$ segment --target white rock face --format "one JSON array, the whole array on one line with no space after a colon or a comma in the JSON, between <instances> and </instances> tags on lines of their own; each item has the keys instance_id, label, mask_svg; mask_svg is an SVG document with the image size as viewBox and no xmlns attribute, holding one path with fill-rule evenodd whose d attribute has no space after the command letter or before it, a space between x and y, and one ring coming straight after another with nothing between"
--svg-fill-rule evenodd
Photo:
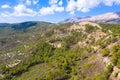
<instances>
[{"instance_id":1,"label":"white rock face","mask_svg":"<svg viewBox=\"0 0 120 80\"><path fill-rule=\"evenodd\" d=\"M107 14L97 15L99 16L94 16L90 18L79 20L82 21L87 21L100 22L104 22L112 20L120 20L120 13L105 13Z\"/></svg>"},{"instance_id":2,"label":"white rock face","mask_svg":"<svg viewBox=\"0 0 120 80\"><path fill-rule=\"evenodd\" d=\"M99 22L116 22L114 23L119 22L120 22L120 12L110 12L112 13L107 13L95 16L90 17L76 18L70 18L63 21L62 22L62 23L73 22L81 22L86 21Z\"/></svg>"}]
</instances>

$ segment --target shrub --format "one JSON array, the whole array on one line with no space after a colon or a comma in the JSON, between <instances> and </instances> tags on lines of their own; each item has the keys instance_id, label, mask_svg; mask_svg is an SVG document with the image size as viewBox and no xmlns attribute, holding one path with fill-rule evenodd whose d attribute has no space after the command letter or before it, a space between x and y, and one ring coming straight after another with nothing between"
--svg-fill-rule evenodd
<instances>
[{"instance_id":1,"label":"shrub","mask_svg":"<svg viewBox=\"0 0 120 80\"><path fill-rule=\"evenodd\" d=\"M88 33L91 33L95 31L96 29L96 27L90 25L86 25L86 30L84 30Z\"/></svg>"},{"instance_id":2,"label":"shrub","mask_svg":"<svg viewBox=\"0 0 120 80\"><path fill-rule=\"evenodd\" d=\"M120 57L117 61L117 67L120 68Z\"/></svg>"},{"instance_id":3,"label":"shrub","mask_svg":"<svg viewBox=\"0 0 120 80\"><path fill-rule=\"evenodd\" d=\"M118 59L116 55L113 55L111 59L111 61L115 66L116 64Z\"/></svg>"},{"instance_id":4,"label":"shrub","mask_svg":"<svg viewBox=\"0 0 120 80\"><path fill-rule=\"evenodd\" d=\"M118 76L118 72L115 72L114 75L114 77L117 77Z\"/></svg>"},{"instance_id":5,"label":"shrub","mask_svg":"<svg viewBox=\"0 0 120 80\"><path fill-rule=\"evenodd\" d=\"M102 52L102 56L105 57L103 56L108 56L110 52L108 49L104 49Z\"/></svg>"},{"instance_id":6,"label":"shrub","mask_svg":"<svg viewBox=\"0 0 120 80\"><path fill-rule=\"evenodd\" d=\"M108 74L112 72L113 71L113 67L110 63L107 67L107 70L106 71Z\"/></svg>"},{"instance_id":7,"label":"shrub","mask_svg":"<svg viewBox=\"0 0 120 80\"><path fill-rule=\"evenodd\" d=\"M95 73L95 75L93 79L94 80L105 80L104 76L103 76L99 73Z\"/></svg>"}]
</instances>

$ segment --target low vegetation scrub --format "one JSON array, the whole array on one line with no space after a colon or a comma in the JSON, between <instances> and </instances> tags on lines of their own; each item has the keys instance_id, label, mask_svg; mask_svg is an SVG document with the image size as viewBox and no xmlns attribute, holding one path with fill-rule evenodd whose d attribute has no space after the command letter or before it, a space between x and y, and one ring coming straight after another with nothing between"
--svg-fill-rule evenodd
<instances>
[{"instance_id":1,"label":"low vegetation scrub","mask_svg":"<svg viewBox=\"0 0 120 80\"><path fill-rule=\"evenodd\" d=\"M108 56L110 52L108 49L103 49L102 54L103 57Z\"/></svg>"}]
</instances>

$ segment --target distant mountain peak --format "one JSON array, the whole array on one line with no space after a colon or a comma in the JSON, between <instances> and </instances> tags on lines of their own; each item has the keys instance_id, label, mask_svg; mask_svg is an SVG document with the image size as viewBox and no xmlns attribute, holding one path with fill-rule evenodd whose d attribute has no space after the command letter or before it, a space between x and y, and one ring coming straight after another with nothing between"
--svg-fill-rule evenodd
<instances>
[{"instance_id":1,"label":"distant mountain peak","mask_svg":"<svg viewBox=\"0 0 120 80\"><path fill-rule=\"evenodd\" d=\"M81 19L89 18L89 16L79 17L74 16L76 17L72 17L64 20L59 23L61 23L74 22L79 22L80 18Z\"/></svg>"},{"instance_id":2,"label":"distant mountain peak","mask_svg":"<svg viewBox=\"0 0 120 80\"><path fill-rule=\"evenodd\" d=\"M71 22L81 22L86 21L99 22L103 22L112 23L116 23L120 22L120 12L108 12L110 13L101 14L96 16L88 17L90 16L82 17L77 17L73 18L75 17L66 19L63 21L61 21L61 23L65 23L69 22L73 23Z\"/></svg>"}]
</instances>

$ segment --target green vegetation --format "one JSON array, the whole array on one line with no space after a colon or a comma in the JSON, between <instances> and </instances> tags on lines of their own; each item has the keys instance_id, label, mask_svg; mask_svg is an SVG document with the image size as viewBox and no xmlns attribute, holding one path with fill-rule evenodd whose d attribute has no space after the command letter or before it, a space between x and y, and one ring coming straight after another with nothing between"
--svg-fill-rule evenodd
<instances>
[{"instance_id":1,"label":"green vegetation","mask_svg":"<svg viewBox=\"0 0 120 80\"><path fill-rule=\"evenodd\" d=\"M119 67L120 69L119 65L120 65L119 61L120 57L120 52L119 54L120 50L120 45L116 45L112 47L113 56L112 57L112 61L115 66L116 64L118 68Z\"/></svg>"},{"instance_id":2,"label":"green vegetation","mask_svg":"<svg viewBox=\"0 0 120 80\"><path fill-rule=\"evenodd\" d=\"M114 75L114 77L117 77L118 76L118 72L115 72Z\"/></svg>"},{"instance_id":3,"label":"green vegetation","mask_svg":"<svg viewBox=\"0 0 120 80\"><path fill-rule=\"evenodd\" d=\"M84 36L81 32L72 31L71 35L64 38L63 39L68 46L75 44L79 41L85 38L85 34Z\"/></svg>"},{"instance_id":4,"label":"green vegetation","mask_svg":"<svg viewBox=\"0 0 120 80\"><path fill-rule=\"evenodd\" d=\"M98 28L90 25L86 25L86 30L84 30L88 33L96 32L94 31Z\"/></svg>"},{"instance_id":5,"label":"green vegetation","mask_svg":"<svg viewBox=\"0 0 120 80\"><path fill-rule=\"evenodd\" d=\"M96 73L94 77L94 80L109 80L109 77L111 73L113 70L113 66L110 64L109 64L106 69L107 70L104 70L102 74Z\"/></svg>"},{"instance_id":6,"label":"green vegetation","mask_svg":"<svg viewBox=\"0 0 120 80\"><path fill-rule=\"evenodd\" d=\"M120 24L109 24L101 23L100 25L103 29L104 32L108 32L106 31L110 30L114 33L112 34L120 34Z\"/></svg>"},{"instance_id":7,"label":"green vegetation","mask_svg":"<svg viewBox=\"0 0 120 80\"><path fill-rule=\"evenodd\" d=\"M102 56L105 57L103 56L108 56L110 52L108 49L104 49L102 52Z\"/></svg>"},{"instance_id":8,"label":"green vegetation","mask_svg":"<svg viewBox=\"0 0 120 80\"><path fill-rule=\"evenodd\" d=\"M13 76L22 74L24 72L28 70L28 68L37 64L47 62L49 57L52 55L52 46L49 45L42 40L41 40L38 45L37 47L26 60L17 66L16 66L12 68L8 68L8 69L4 67L6 66L2 67L2 68L5 74L5 79L11 79Z\"/></svg>"},{"instance_id":9,"label":"green vegetation","mask_svg":"<svg viewBox=\"0 0 120 80\"><path fill-rule=\"evenodd\" d=\"M17 42L17 44L8 48L2 49L0 57L3 56L2 60L0 62L0 72L4 75L3 80L80 80L78 79L85 80L109 80L114 66L117 66L117 68L120 68L120 55L119 34L119 30L114 29L113 26L114 26L118 29L120 29L119 24L105 24L101 23L102 29L99 29L98 27L90 25L86 25L86 29L82 31L78 29L76 30L69 30L70 26L74 24L72 23L58 24L54 24L42 22L24 22L26 23L11 25L9 30L12 30L16 37L13 37L10 32L10 35L8 39L8 34L3 35L0 37L0 41L2 41L2 45L8 45L8 43ZM20 63L11 67L9 67L10 63L14 61L15 60L20 60ZM102 35L99 37L97 32L98 30L103 32L106 35ZM113 76L117 77L118 73L117 71ZM111 60L111 64L109 64L109 59ZM79 25L76 22L75 25ZM4 26L5 26L9 24L4 24ZM61 46L59 47L55 47L59 45ZM6 28L8 29L8 25ZM13 64L15 63L11 63L11 65ZM109 32L112 31L113 33ZM108 60L105 59L107 58Z\"/></svg>"},{"instance_id":10,"label":"green vegetation","mask_svg":"<svg viewBox=\"0 0 120 80\"><path fill-rule=\"evenodd\" d=\"M105 80L104 76L100 75L102 74L96 73L93 80Z\"/></svg>"}]
</instances>

